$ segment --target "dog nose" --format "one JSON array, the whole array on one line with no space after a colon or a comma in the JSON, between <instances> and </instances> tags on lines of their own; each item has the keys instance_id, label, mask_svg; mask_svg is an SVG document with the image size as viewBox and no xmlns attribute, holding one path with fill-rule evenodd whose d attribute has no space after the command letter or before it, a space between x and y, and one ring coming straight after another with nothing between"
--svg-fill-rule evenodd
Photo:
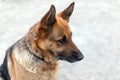
<instances>
[{"instance_id":1,"label":"dog nose","mask_svg":"<svg viewBox=\"0 0 120 80\"><path fill-rule=\"evenodd\" d=\"M74 52L72 56L74 60L80 61L81 60L84 58L83 54L80 52Z\"/></svg>"},{"instance_id":2,"label":"dog nose","mask_svg":"<svg viewBox=\"0 0 120 80\"><path fill-rule=\"evenodd\" d=\"M84 57L82 53L80 54L79 55L77 59L78 61L84 59Z\"/></svg>"}]
</instances>

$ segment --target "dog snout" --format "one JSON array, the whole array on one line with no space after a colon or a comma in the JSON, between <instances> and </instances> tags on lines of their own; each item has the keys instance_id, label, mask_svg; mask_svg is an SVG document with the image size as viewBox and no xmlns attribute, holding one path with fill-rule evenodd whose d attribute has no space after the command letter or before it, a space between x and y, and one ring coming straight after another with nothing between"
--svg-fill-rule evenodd
<instances>
[{"instance_id":1,"label":"dog snout","mask_svg":"<svg viewBox=\"0 0 120 80\"><path fill-rule=\"evenodd\" d=\"M73 52L72 56L72 60L73 59L77 61L79 61L83 59L84 57L82 53L80 52Z\"/></svg>"}]
</instances>

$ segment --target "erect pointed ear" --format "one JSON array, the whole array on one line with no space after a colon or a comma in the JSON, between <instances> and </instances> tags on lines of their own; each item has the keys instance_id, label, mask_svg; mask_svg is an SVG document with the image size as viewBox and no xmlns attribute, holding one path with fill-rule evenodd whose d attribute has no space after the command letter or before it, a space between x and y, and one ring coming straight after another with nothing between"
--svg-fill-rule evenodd
<instances>
[{"instance_id":1,"label":"erect pointed ear","mask_svg":"<svg viewBox=\"0 0 120 80\"><path fill-rule=\"evenodd\" d=\"M54 5L51 5L50 9L49 10L43 17L41 20L42 27L43 26L52 26L56 21L55 17L56 13L56 10Z\"/></svg>"},{"instance_id":2,"label":"erect pointed ear","mask_svg":"<svg viewBox=\"0 0 120 80\"><path fill-rule=\"evenodd\" d=\"M53 27L52 27L56 21L55 14L56 16L56 11L54 5L51 5L50 9L49 10L43 17L40 22L39 31L40 32L38 32L40 37L45 38L51 31Z\"/></svg>"},{"instance_id":3,"label":"erect pointed ear","mask_svg":"<svg viewBox=\"0 0 120 80\"><path fill-rule=\"evenodd\" d=\"M69 19L74 9L74 4L76 3L72 2L65 10L58 14L58 16L60 16L64 19L68 21L69 21Z\"/></svg>"}]
</instances>

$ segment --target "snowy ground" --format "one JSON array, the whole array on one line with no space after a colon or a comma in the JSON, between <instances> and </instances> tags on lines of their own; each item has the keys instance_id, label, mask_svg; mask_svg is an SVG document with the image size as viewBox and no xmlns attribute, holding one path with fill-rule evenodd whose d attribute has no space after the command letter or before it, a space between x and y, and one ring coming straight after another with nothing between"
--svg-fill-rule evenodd
<instances>
[{"instance_id":1,"label":"snowy ground","mask_svg":"<svg viewBox=\"0 0 120 80\"><path fill-rule=\"evenodd\" d=\"M73 39L74 41L81 50L85 57L81 62L79 62L71 64L67 62L62 61L60 66L60 70L58 80L120 80L120 0L75 0L76 3L74 13L72 14L70 22L71 28L73 32ZM62 10L70 4L73 0L0 0L0 64L2 63L6 49L25 34L32 25L39 21L42 16L46 13L49 8L50 5L53 4L57 7L57 12Z\"/></svg>"}]
</instances>

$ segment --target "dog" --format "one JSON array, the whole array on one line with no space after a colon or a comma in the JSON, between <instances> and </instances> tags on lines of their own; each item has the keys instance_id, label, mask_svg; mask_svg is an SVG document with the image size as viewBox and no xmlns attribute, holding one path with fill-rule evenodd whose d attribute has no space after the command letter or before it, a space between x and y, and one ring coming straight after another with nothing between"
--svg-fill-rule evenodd
<instances>
[{"instance_id":1,"label":"dog","mask_svg":"<svg viewBox=\"0 0 120 80\"><path fill-rule=\"evenodd\" d=\"M56 80L59 67L59 60L63 60L67 61L71 63L79 61L83 59L84 57L80 50L77 47L73 42L71 38L72 34L72 33L69 27L69 20L72 13L74 9L74 2L67 7L67 8L61 12L57 14L56 15L56 10L54 5L51 5L51 6L48 12L43 16L41 20L32 27L30 29L26 34L25 36L24 36L14 44L6 51L6 55L3 63L0 68L0 75L3 80Z\"/></svg>"}]
</instances>

